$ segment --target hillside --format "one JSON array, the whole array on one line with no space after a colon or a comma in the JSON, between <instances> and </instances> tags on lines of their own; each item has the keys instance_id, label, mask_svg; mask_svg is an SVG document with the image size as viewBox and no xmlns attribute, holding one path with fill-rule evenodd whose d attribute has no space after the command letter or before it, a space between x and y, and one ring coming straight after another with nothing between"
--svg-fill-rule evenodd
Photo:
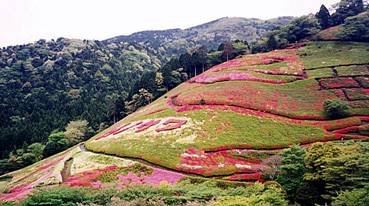
<instances>
[{"instance_id":1,"label":"hillside","mask_svg":"<svg viewBox=\"0 0 369 206\"><path fill-rule=\"evenodd\" d=\"M196 53L196 46L204 44L216 49L225 40L245 39L246 30L252 33L251 40L279 25L287 23L291 18L286 17L267 21L239 18L224 18L185 30L173 30L153 32L139 32L127 37L120 37L105 41L97 41L61 38L49 41L43 40L28 44L0 48L0 121L0 174L16 169L34 162L34 158L20 158L33 143L47 144L49 135L54 131L61 131L72 121L76 120L87 121L89 133L83 136L86 138L114 123L132 111L126 111L126 102L130 102L140 89L145 88L149 94L149 100L143 101L137 106L132 102L132 110L160 95L196 73L196 67L204 69L207 65L213 65L223 61L229 56L222 56L222 51L217 51L206 57L208 50L204 49ZM181 61L181 66L175 65L166 69L166 64L172 55L178 59L183 56L186 61ZM69 146L64 144L57 151L61 151ZM218 34L217 41L211 34ZM152 40L146 44L146 38ZM182 42L180 46L173 42ZM198 57L190 59L193 54ZM187 53L187 49L191 49L191 53Z\"/></svg>"},{"instance_id":2,"label":"hillside","mask_svg":"<svg viewBox=\"0 0 369 206\"><path fill-rule=\"evenodd\" d=\"M6 192L0 197L0 201L23 199L36 187L43 187L49 185L61 185L97 188L122 188L131 184L145 184L156 185L164 181L172 185L186 177L195 178L206 177L224 181L239 181L246 182L263 181L281 157L280 152L295 144L306 146L316 142L356 139L368 139L369 105L369 43L339 42L311 42L296 44L282 50L276 50L271 52L244 56L218 65L180 85L152 103L128 116L84 143L33 165L0 177L2 192ZM330 116L323 108L327 100L338 100L348 108L344 116L338 118Z\"/></svg>"},{"instance_id":3,"label":"hillside","mask_svg":"<svg viewBox=\"0 0 369 206\"><path fill-rule=\"evenodd\" d=\"M221 43L237 39L250 42L255 40L261 37L271 30L284 25L291 21L293 17L281 17L274 19L267 20L253 19L249 19L237 17L225 17L200 25L185 29L174 29L158 31L147 31L139 32L126 36L119 36L105 40L106 43L119 42L127 42L141 44L155 52L160 52L161 55L168 56L184 52L188 49L201 45L207 46L209 50L214 49L215 51Z\"/></svg>"},{"instance_id":4,"label":"hillside","mask_svg":"<svg viewBox=\"0 0 369 206\"><path fill-rule=\"evenodd\" d=\"M358 15L347 18L344 23L319 32L315 37L315 39L322 40L328 40L332 41L345 40L343 41L351 40L368 42L369 40L369 11L365 11L367 12L363 12Z\"/></svg>"},{"instance_id":5,"label":"hillside","mask_svg":"<svg viewBox=\"0 0 369 206\"><path fill-rule=\"evenodd\" d=\"M10 151L21 148L26 143L30 144L47 140L51 131L64 128L69 121L79 119L87 120L91 128L98 130L101 124L110 124L117 119L122 118L123 104L133 90L135 85L145 72L158 70L161 65L161 61L157 56L138 46L126 43L120 43L109 45L105 45L97 41L60 38L55 41L40 40L32 44L13 46L0 49L0 136L0 158L6 157Z\"/></svg>"}]
</instances>

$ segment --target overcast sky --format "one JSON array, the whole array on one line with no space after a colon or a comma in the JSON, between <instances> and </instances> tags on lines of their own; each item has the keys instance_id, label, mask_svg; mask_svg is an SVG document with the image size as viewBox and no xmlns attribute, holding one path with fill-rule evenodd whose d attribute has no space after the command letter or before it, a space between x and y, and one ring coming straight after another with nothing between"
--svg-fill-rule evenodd
<instances>
[{"instance_id":1,"label":"overcast sky","mask_svg":"<svg viewBox=\"0 0 369 206\"><path fill-rule=\"evenodd\" d=\"M322 3L328 6L340 0L180 0L67 0L0 0L0 46L19 44L33 42L41 38L48 39L60 37L101 40L118 35L129 34L139 31L146 30L153 30L175 28L186 28L223 17L242 17L268 19L280 16L298 16L310 13L315 13L319 8Z\"/></svg>"}]
</instances>

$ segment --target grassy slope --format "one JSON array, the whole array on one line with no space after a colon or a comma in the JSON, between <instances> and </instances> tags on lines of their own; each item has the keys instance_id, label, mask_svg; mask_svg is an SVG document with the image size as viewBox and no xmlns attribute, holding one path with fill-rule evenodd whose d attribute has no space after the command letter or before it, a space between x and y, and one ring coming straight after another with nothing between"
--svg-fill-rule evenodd
<instances>
[{"instance_id":1,"label":"grassy slope","mask_svg":"<svg viewBox=\"0 0 369 206\"><path fill-rule=\"evenodd\" d=\"M131 115L115 125L111 129L129 122L145 119L157 119L169 117L185 117L191 120L190 126L162 133L158 133L153 130L159 126L153 126L142 134L134 132L134 129L96 141L92 139L85 144L90 150L122 156L137 157L170 168L176 168L181 159L180 155L190 148L204 149L229 145L247 145L252 148L265 148L282 147L287 145L319 140L333 135L327 134L322 126L326 121L318 122L312 127L313 121L306 121L302 124L273 117L264 118L257 114L241 114L242 112L235 112L227 108L214 108L202 106L200 101L204 100L205 104L231 105L274 113L278 115L317 119L325 118L322 105L326 99L338 99L337 95L329 90L321 91L315 77L333 76L333 71L323 70L308 70L308 78L285 84L271 84L255 81L222 81L209 84L193 83L184 83L150 105ZM369 44L357 43L319 42L310 43L305 47L298 50L276 51L270 53L244 57L223 65L224 69L219 70L222 65L216 67L201 75L213 77L217 75L235 72L253 73L257 69L273 69L296 72L301 64L308 69L345 64L356 64L369 63L367 48ZM300 54L301 58L296 59L297 63L287 61L268 64L263 64L264 57L289 56L295 55ZM369 114L369 110L365 107L358 110L353 109L353 114L356 110L361 114ZM176 96L175 102L178 107L168 104L172 96ZM178 141L187 137L192 140L185 143ZM198 108L193 111L192 104L197 104ZM278 75L269 75L268 77L278 78ZM291 70L285 65L292 65Z\"/></svg>"}]
</instances>

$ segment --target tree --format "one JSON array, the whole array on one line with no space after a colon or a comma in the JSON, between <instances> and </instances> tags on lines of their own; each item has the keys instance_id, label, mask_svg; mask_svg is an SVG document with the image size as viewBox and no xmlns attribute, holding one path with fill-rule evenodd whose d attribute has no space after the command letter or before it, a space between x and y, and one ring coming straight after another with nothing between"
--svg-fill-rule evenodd
<instances>
[{"instance_id":1,"label":"tree","mask_svg":"<svg viewBox=\"0 0 369 206\"><path fill-rule=\"evenodd\" d=\"M70 144L69 140L65 138L64 132L56 131L54 131L49 135L48 140L45 147L43 154L46 158L46 156L50 156L66 149Z\"/></svg>"},{"instance_id":2,"label":"tree","mask_svg":"<svg viewBox=\"0 0 369 206\"><path fill-rule=\"evenodd\" d=\"M303 176L307 170L304 161L305 149L298 146L294 146L287 150L282 153L282 165L280 166L281 174L277 178L277 182L281 184L286 191L289 199L291 200L295 200L297 193L298 189L302 187L304 183Z\"/></svg>"},{"instance_id":3,"label":"tree","mask_svg":"<svg viewBox=\"0 0 369 206\"><path fill-rule=\"evenodd\" d=\"M196 51L192 54L192 58L194 59L193 65L194 63L196 68L198 66L202 68L202 72L204 72L207 61L207 50L206 46L202 46L195 50Z\"/></svg>"},{"instance_id":4,"label":"tree","mask_svg":"<svg viewBox=\"0 0 369 206\"><path fill-rule=\"evenodd\" d=\"M332 13L333 24L336 25L342 24L347 17L354 16L364 11L364 5L363 0L341 0L337 6L336 12L333 15Z\"/></svg>"},{"instance_id":5,"label":"tree","mask_svg":"<svg viewBox=\"0 0 369 206\"><path fill-rule=\"evenodd\" d=\"M319 32L320 30L320 26L318 20L313 15L309 15L307 16L303 16L294 20L287 25L284 29L285 30L287 35L286 37L289 43L294 43L300 40L313 35Z\"/></svg>"},{"instance_id":6,"label":"tree","mask_svg":"<svg viewBox=\"0 0 369 206\"><path fill-rule=\"evenodd\" d=\"M125 107L127 115L128 114L130 114L134 112L141 107L149 104L154 98L154 96L146 90L144 89L140 89L138 94L134 94L131 101L127 102L125 102Z\"/></svg>"},{"instance_id":7,"label":"tree","mask_svg":"<svg viewBox=\"0 0 369 206\"><path fill-rule=\"evenodd\" d=\"M333 198L332 206L368 206L369 204L369 187L363 187L365 188L356 189L349 191L343 191L338 194L338 196Z\"/></svg>"},{"instance_id":8,"label":"tree","mask_svg":"<svg viewBox=\"0 0 369 206\"><path fill-rule=\"evenodd\" d=\"M276 39L274 35L270 35L268 38L267 42L267 46L269 50L276 50L274 49L278 48L278 44Z\"/></svg>"},{"instance_id":9,"label":"tree","mask_svg":"<svg viewBox=\"0 0 369 206\"><path fill-rule=\"evenodd\" d=\"M27 152L33 154L34 158L34 162L36 162L42 160L43 156L43 151L45 147L46 146L40 143L34 143L30 145L29 145L27 149Z\"/></svg>"},{"instance_id":10,"label":"tree","mask_svg":"<svg viewBox=\"0 0 369 206\"><path fill-rule=\"evenodd\" d=\"M346 117L349 113L349 105L339 100L326 100L324 103L324 109L328 117L334 119Z\"/></svg>"},{"instance_id":11,"label":"tree","mask_svg":"<svg viewBox=\"0 0 369 206\"><path fill-rule=\"evenodd\" d=\"M80 142L83 141L88 130L88 122L85 120L78 120L74 121L70 121L68 124L64 133L64 137L69 140L69 141L71 144L75 144Z\"/></svg>"},{"instance_id":12,"label":"tree","mask_svg":"<svg viewBox=\"0 0 369 206\"><path fill-rule=\"evenodd\" d=\"M358 188L369 187L369 142L357 142L349 141L351 142L335 143L317 143L312 145L306 152L305 159L306 166L309 170L304 176L305 181L320 182L324 190L321 195L328 201L331 201L333 197L335 197L339 191L352 190Z\"/></svg>"},{"instance_id":13,"label":"tree","mask_svg":"<svg viewBox=\"0 0 369 206\"><path fill-rule=\"evenodd\" d=\"M343 30L342 31L341 38L345 40L352 41L365 41L363 42L369 41L369 12L365 12L356 16L347 18L342 26Z\"/></svg>"},{"instance_id":14,"label":"tree","mask_svg":"<svg viewBox=\"0 0 369 206\"><path fill-rule=\"evenodd\" d=\"M319 11L315 16L317 18L322 29L326 29L326 28L330 27L331 23L331 16L328 10L325 6L326 5L322 4Z\"/></svg>"},{"instance_id":15,"label":"tree","mask_svg":"<svg viewBox=\"0 0 369 206\"><path fill-rule=\"evenodd\" d=\"M226 61L230 60L229 59L230 54L232 53L234 49L231 42L226 42L224 43L223 44L223 51L222 56L225 56L226 57Z\"/></svg>"}]
</instances>

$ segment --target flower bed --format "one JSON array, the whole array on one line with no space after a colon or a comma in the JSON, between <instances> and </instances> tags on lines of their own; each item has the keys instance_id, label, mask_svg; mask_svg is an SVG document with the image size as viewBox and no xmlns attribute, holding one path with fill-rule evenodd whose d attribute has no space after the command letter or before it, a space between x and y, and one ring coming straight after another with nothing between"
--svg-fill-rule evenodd
<instances>
[{"instance_id":1,"label":"flower bed","mask_svg":"<svg viewBox=\"0 0 369 206\"><path fill-rule=\"evenodd\" d=\"M308 83L315 88L300 88L268 87L266 88L259 85L247 84L242 84L242 82L235 82L232 84L222 84L221 86L213 85L207 85L200 88L191 89L187 92L184 92L177 96L168 98L168 106L175 105L173 108L177 109L182 106L197 105L203 105L203 103L210 105L235 106L274 114L296 119L301 119L320 120L326 118L323 112L323 104L325 99L333 99L337 96L328 91L318 91L318 85L313 81ZM308 94L305 89L309 89L311 90ZM288 94L288 92L292 93L294 94Z\"/></svg>"},{"instance_id":2,"label":"flower bed","mask_svg":"<svg viewBox=\"0 0 369 206\"><path fill-rule=\"evenodd\" d=\"M368 88L369 88L369 77L355 77L355 78L360 84L361 85L363 86L361 87Z\"/></svg>"},{"instance_id":3,"label":"flower bed","mask_svg":"<svg viewBox=\"0 0 369 206\"><path fill-rule=\"evenodd\" d=\"M345 91L349 100L353 101L358 100L369 100L369 89L361 88L356 88L354 89L345 89Z\"/></svg>"},{"instance_id":4,"label":"flower bed","mask_svg":"<svg viewBox=\"0 0 369 206\"><path fill-rule=\"evenodd\" d=\"M288 83L284 80L280 80L266 79L256 77L251 74L247 73L235 72L231 72L233 73L226 73L220 74L213 76L208 76L205 74L200 75L195 77L188 81L191 83L200 83L209 84L217 82L228 81L252 81L268 83L273 84L277 84Z\"/></svg>"},{"instance_id":5,"label":"flower bed","mask_svg":"<svg viewBox=\"0 0 369 206\"><path fill-rule=\"evenodd\" d=\"M178 119L170 118L168 119L163 121L159 119L155 119L142 121L134 122L129 123L111 130L108 132L96 138L95 141L97 141L105 138L111 136L117 135L122 133L131 129L135 131L135 133L139 133L144 131L152 127L156 127L153 129L157 132L159 132L168 131L180 128L185 124L187 123L187 120L183 119Z\"/></svg>"},{"instance_id":6,"label":"flower bed","mask_svg":"<svg viewBox=\"0 0 369 206\"><path fill-rule=\"evenodd\" d=\"M179 164L177 165L176 170L184 171L184 172L202 175L205 176L215 176L219 174L226 175L226 174L245 173L254 173L266 168L268 165L264 164L262 159L255 157L247 157L249 158L234 155L236 152L240 155L249 153L249 150L240 150L236 149L224 150L219 151L210 153L206 153L204 149L198 150L194 148L191 148L181 155L181 159Z\"/></svg>"},{"instance_id":7,"label":"flower bed","mask_svg":"<svg viewBox=\"0 0 369 206\"><path fill-rule=\"evenodd\" d=\"M153 168L144 166L140 166L139 168L145 167L145 171L149 170L152 172L146 173L147 172L134 171L135 167L120 168L116 166L109 166L103 169L99 169L83 172L73 176L69 177L63 184L68 186L79 187L102 188L112 187L112 181L117 188L122 188L127 185L138 184L148 184L153 186L157 186L161 184L161 183L174 184L186 176L182 174L157 168ZM129 170L132 168L132 171Z\"/></svg>"},{"instance_id":8,"label":"flower bed","mask_svg":"<svg viewBox=\"0 0 369 206\"><path fill-rule=\"evenodd\" d=\"M260 172L255 172L257 173L243 174L235 174L224 178L224 179L234 181L262 181L262 173Z\"/></svg>"},{"instance_id":9,"label":"flower bed","mask_svg":"<svg viewBox=\"0 0 369 206\"><path fill-rule=\"evenodd\" d=\"M331 90L335 95L343 100L347 100L346 96L342 89L334 89L332 90Z\"/></svg>"},{"instance_id":10,"label":"flower bed","mask_svg":"<svg viewBox=\"0 0 369 206\"><path fill-rule=\"evenodd\" d=\"M156 132L159 132L168 131L180 128L185 124L187 123L187 120L177 119L168 119L163 123L161 123L165 126L155 129Z\"/></svg>"},{"instance_id":11,"label":"flower bed","mask_svg":"<svg viewBox=\"0 0 369 206\"><path fill-rule=\"evenodd\" d=\"M151 120L147 121L137 126L135 131L136 133L141 132L155 125L156 125L162 121L160 120Z\"/></svg>"},{"instance_id":12,"label":"flower bed","mask_svg":"<svg viewBox=\"0 0 369 206\"><path fill-rule=\"evenodd\" d=\"M324 78L319 80L320 85L325 89L329 89L346 88L357 88L361 86L351 77L341 77L339 78Z\"/></svg>"},{"instance_id":13,"label":"flower bed","mask_svg":"<svg viewBox=\"0 0 369 206\"><path fill-rule=\"evenodd\" d=\"M186 176L180 173L170 171L157 168L154 168L152 173L150 175L144 176L137 176L136 174L132 173L131 172L126 175L119 175L117 176L120 181L122 181L118 184L117 188L122 188L126 186L126 185L139 184L146 184L154 186L159 186L159 185L164 183L173 185Z\"/></svg>"},{"instance_id":14,"label":"flower bed","mask_svg":"<svg viewBox=\"0 0 369 206\"><path fill-rule=\"evenodd\" d=\"M103 174L107 172L116 170L119 167L112 165L114 166L109 166L103 169L97 169L84 172L71 176L66 179L63 184L68 186L83 187L90 187L92 188L97 186L101 186L101 182L97 180L98 177Z\"/></svg>"}]
</instances>

